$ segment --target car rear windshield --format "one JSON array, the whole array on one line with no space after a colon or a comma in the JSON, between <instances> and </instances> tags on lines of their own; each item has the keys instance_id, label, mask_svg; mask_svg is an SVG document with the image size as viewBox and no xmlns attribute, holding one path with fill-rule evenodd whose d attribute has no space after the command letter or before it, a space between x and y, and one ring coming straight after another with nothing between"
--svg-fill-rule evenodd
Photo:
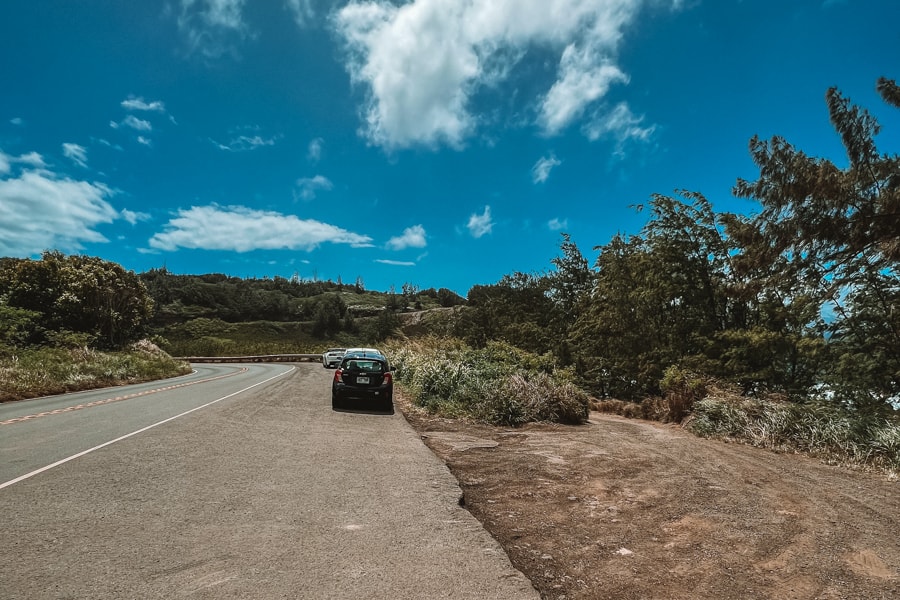
<instances>
[{"instance_id":1,"label":"car rear windshield","mask_svg":"<svg viewBox=\"0 0 900 600\"><path fill-rule=\"evenodd\" d=\"M382 363L378 361L370 360L356 359L347 361L345 368L349 370L366 372L369 373L382 373L384 369Z\"/></svg>"}]
</instances>

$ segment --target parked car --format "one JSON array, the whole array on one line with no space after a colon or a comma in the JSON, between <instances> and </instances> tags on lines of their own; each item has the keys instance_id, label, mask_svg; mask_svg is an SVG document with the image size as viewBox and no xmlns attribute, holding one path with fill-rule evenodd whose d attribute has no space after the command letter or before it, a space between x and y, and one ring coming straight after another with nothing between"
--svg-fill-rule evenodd
<instances>
[{"instance_id":1,"label":"parked car","mask_svg":"<svg viewBox=\"0 0 900 600\"><path fill-rule=\"evenodd\" d=\"M385 355L377 349L369 348L346 349L340 364L335 372L332 384L332 409L346 408L352 403L361 408L393 412L393 373L396 368L391 366Z\"/></svg>"},{"instance_id":2,"label":"parked car","mask_svg":"<svg viewBox=\"0 0 900 600\"><path fill-rule=\"evenodd\" d=\"M323 367L328 368L335 368L339 366L346 349L342 348L331 348L322 354Z\"/></svg>"}]
</instances>

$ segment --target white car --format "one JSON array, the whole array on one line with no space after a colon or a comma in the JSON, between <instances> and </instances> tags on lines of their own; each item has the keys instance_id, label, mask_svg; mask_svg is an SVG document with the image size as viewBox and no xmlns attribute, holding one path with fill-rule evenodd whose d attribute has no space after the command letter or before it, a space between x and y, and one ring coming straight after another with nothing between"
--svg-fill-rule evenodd
<instances>
[{"instance_id":1,"label":"white car","mask_svg":"<svg viewBox=\"0 0 900 600\"><path fill-rule=\"evenodd\" d=\"M323 367L328 368L335 368L340 364L346 350L343 348L331 348L322 354L322 359Z\"/></svg>"}]
</instances>

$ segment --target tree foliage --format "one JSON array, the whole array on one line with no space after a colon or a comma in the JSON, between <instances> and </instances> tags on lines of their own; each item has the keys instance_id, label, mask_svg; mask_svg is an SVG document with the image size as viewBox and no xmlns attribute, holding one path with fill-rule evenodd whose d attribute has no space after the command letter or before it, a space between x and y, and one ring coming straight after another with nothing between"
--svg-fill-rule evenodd
<instances>
[{"instance_id":1,"label":"tree foliage","mask_svg":"<svg viewBox=\"0 0 900 600\"><path fill-rule=\"evenodd\" d=\"M538 351L553 350L562 364L573 364L583 384L599 395L636 399L662 392L660 382L669 366L735 383L747 394L778 392L799 400L814 396L837 399L854 408L881 411L900 400L900 161L896 155L880 153L874 141L880 127L874 117L832 88L825 97L832 124L846 149L847 166L805 154L780 137L750 140L750 153L760 172L757 181L738 180L734 194L757 202L761 208L754 217L715 212L704 195L683 190L674 197L654 195L649 203L650 217L639 235L618 235L601 247L592 269L567 234L563 236L560 255L551 261L556 270L544 276L515 274L492 286L475 286L469 293L469 307L459 323L459 334L478 345L497 338ZM887 104L900 108L900 90L894 81L881 78L876 87Z\"/></svg>"},{"instance_id":2,"label":"tree foliage","mask_svg":"<svg viewBox=\"0 0 900 600\"><path fill-rule=\"evenodd\" d=\"M880 153L874 140L881 127L872 115L832 88L825 94L831 121L845 148L848 166L841 168L828 159L810 158L778 136L767 143L755 138L750 143L751 153L761 173L757 182L738 181L734 194L759 201L761 212L752 219L734 219L733 233L741 247L740 263L746 272L758 272L760 285L769 290L780 290L834 315L826 326L831 337L831 363L825 381L861 406L883 407L886 400L900 396L900 173L900 156ZM898 89L895 82L882 78L876 87L887 103L900 108Z\"/></svg>"},{"instance_id":3,"label":"tree foliage","mask_svg":"<svg viewBox=\"0 0 900 600\"><path fill-rule=\"evenodd\" d=\"M118 348L143 336L153 310L153 303L145 287L136 275L117 264L93 257L78 255L67 256L57 251L47 251L40 260L22 259L3 259L0 265L0 318L13 342L36 344L49 341L77 340L78 345L89 345L105 348Z\"/></svg>"}]
</instances>

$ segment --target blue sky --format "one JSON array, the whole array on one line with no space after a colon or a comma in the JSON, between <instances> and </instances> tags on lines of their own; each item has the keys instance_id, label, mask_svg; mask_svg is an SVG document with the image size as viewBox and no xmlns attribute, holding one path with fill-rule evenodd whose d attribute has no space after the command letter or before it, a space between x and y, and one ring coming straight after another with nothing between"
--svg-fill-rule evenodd
<instances>
[{"instance_id":1,"label":"blue sky","mask_svg":"<svg viewBox=\"0 0 900 600\"><path fill-rule=\"evenodd\" d=\"M750 137L780 135L808 154L845 162L839 140L829 123L823 95L832 85L869 110L884 127L878 141L881 151L895 153L900 145L900 112L883 104L874 89L878 77L900 78L900 3L895 0L182 0L127 2L5 0L0 21L0 256L37 257L45 248L102 257L139 272L163 266L176 273L223 273L240 277L281 276L363 282L368 289L448 287L464 295L472 285L495 283L506 273L547 271L566 231L589 258L617 232L637 234L647 216L632 209L655 194L687 189L704 193L720 211L751 213L755 204L730 195L736 179L757 176L746 148Z\"/></svg>"}]
</instances>

